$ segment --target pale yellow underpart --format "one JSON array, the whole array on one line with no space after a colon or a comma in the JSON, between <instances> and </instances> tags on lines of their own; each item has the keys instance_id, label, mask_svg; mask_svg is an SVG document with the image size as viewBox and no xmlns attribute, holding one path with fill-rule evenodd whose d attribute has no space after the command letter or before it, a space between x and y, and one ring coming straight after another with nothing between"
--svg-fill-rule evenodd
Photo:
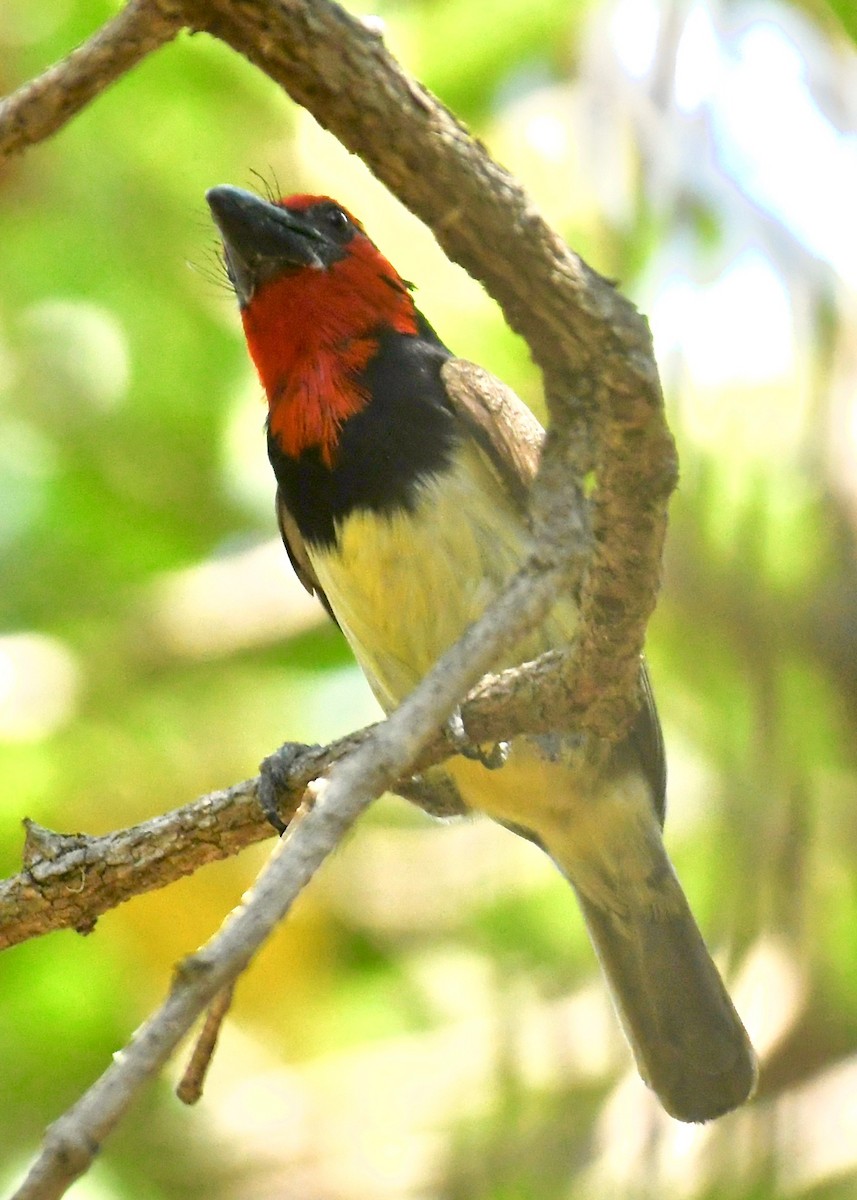
<instances>
[{"instance_id":1,"label":"pale yellow underpart","mask_svg":"<svg viewBox=\"0 0 857 1200\"><path fill-rule=\"evenodd\" d=\"M335 551L310 551L313 568L345 634L382 707L388 711L403 699L519 566L528 548L528 532L489 460L474 443L467 444L441 482L427 480L416 510L384 519L366 511L352 514L338 528L339 543ZM646 786L637 774L590 791L580 770L550 758L535 740L519 737L504 768L493 771L460 756L449 761L444 769L453 777L466 804L501 821L532 830L579 889L608 908L624 907L613 889L618 876L638 898L655 906L655 896L647 882L651 869L649 837L659 839ZM569 596L560 599L546 622L517 646L511 646L496 667L514 665L571 640L578 614Z\"/></svg>"},{"instance_id":2,"label":"pale yellow underpart","mask_svg":"<svg viewBox=\"0 0 857 1200\"><path fill-rule=\"evenodd\" d=\"M452 472L425 482L416 511L383 517L364 511L353 514L338 526L339 544L334 552L310 550L313 567L341 626L384 709L389 711L415 687L427 671L471 623L523 560L529 542L525 525L488 459L476 445L468 444L459 454ZM518 647L511 647L499 665L514 665L570 638L576 619L576 608L568 597L555 611L549 622Z\"/></svg>"}]
</instances>

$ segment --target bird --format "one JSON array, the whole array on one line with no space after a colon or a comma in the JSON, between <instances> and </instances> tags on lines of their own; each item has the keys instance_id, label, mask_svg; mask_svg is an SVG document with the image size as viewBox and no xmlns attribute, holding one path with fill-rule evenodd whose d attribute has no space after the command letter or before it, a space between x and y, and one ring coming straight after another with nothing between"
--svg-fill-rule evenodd
<instances>
[{"instance_id":1,"label":"bird","mask_svg":"<svg viewBox=\"0 0 857 1200\"><path fill-rule=\"evenodd\" d=\"M295 573L339 625L383 710L392 711L486 606L525 558L532 542L527 506L544 436L541 425L512 391L478 365L456 358L415 305L413 289L384 256L356 217L328 195L262 196L229 184L210 188L205 195L221 240L223 262L239 306L246 344L267 399L267 450L277 485L276 508L280 531ZM663 844L666 772L662 734L645 664L641 662L639 712L627 736L615 744L563 728L544 736L514 736L500 759L458 736L459 752L421 777L417 791L425 808L437 814L480 812L538 844L573 887L640 1075L670 1115L684 1122L707 1122L741 1105L756 1087L757 1067L753 1047L701 935ZM497 668L516 665L570 642L580 621L576 598L560 594L545 619L508 652Z\"/></svg>"}]
</instances>

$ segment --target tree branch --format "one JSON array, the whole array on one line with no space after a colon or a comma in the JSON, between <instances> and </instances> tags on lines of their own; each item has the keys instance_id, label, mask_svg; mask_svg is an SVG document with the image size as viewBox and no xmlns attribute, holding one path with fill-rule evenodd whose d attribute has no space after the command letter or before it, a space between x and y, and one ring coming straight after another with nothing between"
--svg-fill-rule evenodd
<instances>
[{"instance_id":1,"label":"tree branch","mask_svg":"<svg viewBox=\"0 0 857 1200\"><path fill-rule=\"evenodd\" d=\"M181 19L226 41L278 82L371 167L382 181L432 227L446 252L486 285L543 370L553 425L533 501L537 546L532 559L398 710L333 762L324 781L316 781L331 759L311 749L289 784L291 806L306 783L315 803L295 821L250 896L206 947L181 966L168 999L90 1090L48 1133L42 1152L14 1200L49 1200L60 1195L87 1166L101 1142L218 991L242 971L324 858L372 799L409 772L459 699L522 633L541 620L561 587L579 587L583 598L578 650L481 686L472 705L486 705L484 727L467 711L468 732L477 739L508 735L512 728L566 727L570 719L606 739L621 735L636 706L636 682L646 622L654 604L668 495L675 481L675 453L666 427L647 325L628 302L566 247L541 218L523 190L441 105L405 74L369 28L325 0L134 0L101 34L0 106L0 153L8 154L48 135L150 49L174 36ZM260 836L267 830L252 812L256 784L251 781L108 839L57 841L31 827L27 870L7 887L24 927L34 932L63 923L88 928L99 911L123 898L117 864L132 863L136 889L152 887ZM504 690L505 715L499 735L488 712ZM582 499L582 480L594 471L592 501Z\"/></svg>"},{"instance_id":2,"label":"tree branch","mask_svg":"<svg viewBox=\"0 0 857 1200\"><path fill-rule=\"evenodd\" d=\"M622 736L636 712L638 667L647 622L655 606L666 521L666 503L678 477L675 450L663 413L663 403L647 322L611 284L586 265L545 222L524 190L434 97L400 68L374 29L334 5L313 0L185 0L192 25L222 39L264 71L370 167L382 182L431 228L444 251L484 285L501 306L510 325L525 338L543 372L553 426L536 495L536 523L542 545L558 547L569 510L581 506L574 482L596 471L593 525L596 549L583 587L579 687L585 703L578 715L582 727L610 740Z\"/></svg>"},{"instance_id":3,"label":"tree branch","mask_svg":"<svg viewBox=\"0 0 857 1200\"><path fill-rule=\"evenodd\" d=\"M86 42L65 58L0 102L0 160L44 140L56 132L92 100L148 54L173 38L184 24L179 4L163 0L132 0L119 13Z\"/></svg>"},{"instance_id":4,"label":"tree branch","mask_svg":"<svg viewBox=\"0 0 857 1200\"><path fill-rule=\"evenodd\" d=\"M657 593L667 500L676 480L675 451L665 420L648 327L633 305L564 245L539 214L521 186L476 143L454 117L398 66L375 31L326 0L134 0L86 45L0 105L0 155L47 136L150 49L173 36L182 20L227 42L276 81L365 162L392 191L432 228L441 246L498 300L511 326L525 337L543 371L553 424L537 496L545 496L560 538L564 507L581 503L570 480L596 472L592 519L595 551L585 580L581 568L580 725L605 738L621 737L636 710L637 662ZM545 546L554 538L551 522L536 521Z\"/></svg>"},{"instance_id":5,"label":"tree branch","mask_svg":"<svg viewBox=\"0 0 857 1200\"><path fill-rule=\"evenodd\" d=\"M217 993L239 975L287 912L306 883L373 799L411 768L418 755L461 696L502 652L505 645L520 639L527 629L544 617L566 575L562 565L533 560L518 573L475 625L443 656L418 687L388 719L373 728L360 746L333 765L327 778L310 785L310 798L273 854L248 897L203 949L179 966L169 997L79 1101L49 1128L39 1156L12 1200L56 1200L88 1168L101 1144L133 1102L140 1088L158 1071Z\"/></svg>"},{"instance_id":6,"label":"tree branch","mask_svg":"<svg viewBox=\"0 0 857 1200\"><path fill-rule=\"evenodd\" d=\"M250 845L274 835L259 806L257 777L199 798L179 808L136 825L101 836L55 833L27 820L22 872L0 883L0 950L65 927L90 933L100 915L145 892L164 887L212 862L231 857ZM563 711L573 711L575 690L561 653L551 652L534 663L483 678L460 709L469 735L477 743L492 743L519 733L543 733L557 730L557 711L549 699L557 688L572 684ZM376 727L372 726L324 746L295 746L286 777L280 779L279 812L285 824L292 818L309 783L327 773L332 765L363 744ZM419 772L444 761L455 751L444 734L436 732L412 765ZM391 790L409 794L409 780L399 779Z\"/></svg>"}]
</instances>

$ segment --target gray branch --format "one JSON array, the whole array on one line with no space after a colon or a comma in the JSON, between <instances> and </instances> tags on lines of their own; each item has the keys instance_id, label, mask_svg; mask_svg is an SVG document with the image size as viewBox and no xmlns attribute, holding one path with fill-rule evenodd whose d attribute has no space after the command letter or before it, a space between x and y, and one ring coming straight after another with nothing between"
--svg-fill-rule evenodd
<instances>
[{"instance_id":1,"label":"gray branch","mask_svg":"<svg viewBox=\"0 0 857 1200\"><path fill-rule=\"evenodd\" d=\"M498 299L511 325L525 336L543 372L553 425L534 497L535 554L479 622L446 654L416 691L389 719L337 754L308 750L300 785L307 798L250 895L204 948L181 964L167 999L84 1096L48 1132L41 1153L13 1200L48 1200L62 1195L90 1163L98 1147L218 991L242 972L319 865L373 798L410 774L426 747L442 756L436 734L454 706L520 635L542 619L560 587L575 587L583 599L578 645L523 672L507 673L480 687L471 702L485 722L467 725L476 738L491 726L499 696L506 707L505 732L571 720L601 737L621 736L635 709L639 655L657 589L667 503L676 469L646 323L630 304L561 242L520 187L434 98L403 72L374 32L324 0L134 0L81 49L0 104L0 157L47 137L123 72L186 25L220 38L255 63L364 160L401 200L432 227L441 245ZM63 839L31 828L26 871L6 887L36 910L51 888L53 863L66 872L56 905L77 928L90 926L98 905L75 913L70 878L85 892L88 880L109 879L114 851L140 865L137 891L164 881L146 860L163 862L169 844L182 874L264 828L249 812L255 795L252 781L107 840ZM589 503L581 500L580 479L594 472L595 488ZM98 903L121 899L112 881Z\"/></svg>"}]
</instances>

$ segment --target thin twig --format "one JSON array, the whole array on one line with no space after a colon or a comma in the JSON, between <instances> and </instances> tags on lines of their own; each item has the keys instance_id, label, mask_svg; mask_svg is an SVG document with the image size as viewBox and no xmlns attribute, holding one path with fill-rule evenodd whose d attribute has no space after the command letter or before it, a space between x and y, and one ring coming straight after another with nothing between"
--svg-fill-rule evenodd
<instances>
[{"instance_id":1,"label":"thin twig","mask_svg":"<svg viewBox=\"0 0 857 1200\"><path fill-rule=\"evenodd\" d=\"M483 284L500 305L510 325L523 335L543 373L552 429L537 489L561 539L562 512L578 504L572 480L592 476L596 552L586 576L574 581L581 593L579 725L600 737L617 738L626 731L638 708L637 680L647 621L653 611L658 588L667 499L677 480L675 447L667 426L648 324L628 300L561 241L523 188L434 96L408 75L388 51L375 27L322 0L240 0L183 0L191 24L227 42L278 83L380 178L399 199L431 228L444 251ZM538 531L544 546L555 536L549 522Z\"/></svg>"},{"instance_id":2,"label":"thin twig","mask_svg":"<svg viewBox=\"0 0 857 1200\"><path fill-rule=\"evenodd\" d=\"M183 19L179 5L163 0L132 0L90 38L59 62L0 102L0 160L44 140L60 129L86 105L148 54L173 38L182 27Z\"/></svg>"},{"instance_id":3,"label":"thin twig","mask_svg":"<svg viewBox=\"0 0 857 1200\"><path fill-rule=\"evenodd\" d=\"M216 994L238 976L288 911L303 887L373 799L410 768L420 751L463 694L511 642L544 617L569 567L552 562L531 561L453 648L445 654L412 695L353 752L332 766L329 777L313 787L313 801L291 825L248 895L204 948L181 964L166 1001L75 1105L48 1129L40 1154L11 1200L57 1200L90 1165L99 1147L129 1108L141 1089L159 1070ZM579 530L572 530L569 544L572 560L576 554Z\"/></svg>"},{"instance_id":4,"label":"thin twig","mask_svg":"<svg viewBox=\"0 0 857 1200\"><path fill-rule=\"evenodd\" d=\"M319 865L373 798L406 773L458 700L521 634L542 619L561 585L583 587L583 721L606 737L618 730L633 705L632 684L647 617L655 597L666 497L676 472L646 326L633 307L567 249L540 217L524 192L432 97L402 71L373 33L326 0L183 0L181 7L193 24L222 38L278 81L368 164L433 229L447 252L486 284L544 368L553 424L536 514L537 554L481 619L443 659L402 707L331 768L328 777L313 788L316 803L289 829L248 898L210 942L181 966L167 1000L75 1106L50 1128L42 1151L14 1200L55 1200L85 1170L102 1142L218 992L244 969ZM174 35L180 6L135 0L99 36L0 107L0 154L47 136L149 49ZM590 506L581 504L576 481L590 468L597 472L593 505L600 549L590 571ZM82 858L77 874L83 881L102 864ZM611 637L605 639L598 619L611 614ZM81 852L76 845L60 847L60 856ZM626 465L611 473L609 455ZM30 864L32 878L49 856Z\"/></svg>"},{"instance_id":5,"label":"thin twig","mask_svg":"<svg viewBox=\"0 0 857 1200\"><path fill-rule=\"evenodd\" d=\"M27 820L23 871L0 882L0 950L65 927L88 933L102 914L137 896L168 885L212 862L231 857L247 846L272 837L272 831L259 806L257 777L200 797L179 808L133 826L99 836L57 834ZM562 653L550 652L534 663L484 677L460 708L468 733L474 742L496 742L524 732L539 733L577 727L577 705L573 676L569 676ZM304 746L293 756L278 799L281 819L287 824L308 783L365 740L374 725L322 746ZM416 769L423 770L444 761L454 750L443 733L437 733L417 758ZM398 780L393 790L410 796L407 780Z\"/></svg>"},{"instance_id":6,"label":"thin twig","mask_svg":"<svg viewBox=\"0 0 857 1200\"><path fill-rule=\"evenodd\" d=\"M223 1023L231 1007L234 994L235 984L233 980L220 990L209 1005L202 1029L199 1034L190 1059L179 1083L176 1088L176 1096L186 1105L196 1104L202 1096L206 1075L211 1064Z\"/></svg>"}]
</instances>

